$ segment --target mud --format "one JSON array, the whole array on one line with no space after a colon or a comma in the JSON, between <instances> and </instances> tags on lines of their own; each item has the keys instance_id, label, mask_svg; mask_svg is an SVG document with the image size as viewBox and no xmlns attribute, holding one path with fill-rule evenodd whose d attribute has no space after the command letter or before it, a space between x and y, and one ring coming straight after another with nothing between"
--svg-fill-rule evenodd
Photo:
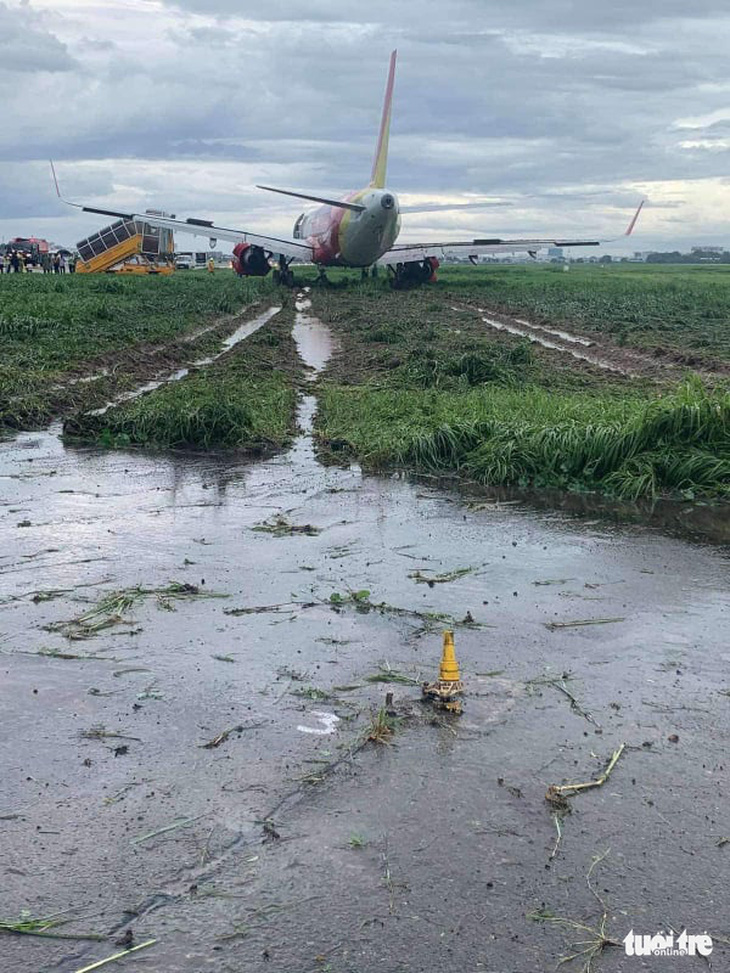
<instances>
[{"instance_id":1,"label":"mud","mask_svg":"<svg viewBox=\"0 0 730 973\"><path fill-rule=\"evenodd\" d=\"M309 433L317 400L305 394L300 407L301 434L290 453L256 464L233 457L108 452L63 447L56 428L0 443L0 671L2 678L0 916L45 915L69 909L82 918L62 930L111 934L104 944L3 935L2 973L71 973L114 952L123 929L158 944L111 968L188 973L252 970L388 971L475 970L544 973L588 937L584 929L527 918L538 911L596 926L603 912L585 879L594 858L610 850L591 877L606 906L609 937L674 928L715 935L714 968L727 964L729 939L727 776L729 714L727 562L725 552L641 526L591 521L517 502L478 503L447 488L318 465ZM464 715L450 719L422 707L417 686L370 683L366 678L384 664L419 681L436 676L441 634L430 615L471 616L484 627L457 630L456 648L466 686ZM147 598L91 640L70 642L46 626L80 615L113 589L166 585L173 579L230 596L225 599L179 599L170 610ZM571 799L558 848L547 786L596 778L623 741L628 746L606 785ZM329 338L301 299L294 333L313 376L326 362ZM609 946L596 967L609 973L703 963L688 959L644 961ZM396 726L391 745L364 744L372 715L392 689ZM332 593L364 592L379 601L421 613L420 619L331 601ZM316 535L273 536L252 529L275 514L320 528ZM414 571L445 573L468 567L474 572L434 587L414 582ZM96 657L74 661L37 654L48 650ZM548 623L621 619L552 630ZM81 735L98 726L131 739ZM553 684L562 675L580 710ZM234 727L218 747L204 745ZM227 611L282 606L242 615Z\"/></svg>"}]
</instances>

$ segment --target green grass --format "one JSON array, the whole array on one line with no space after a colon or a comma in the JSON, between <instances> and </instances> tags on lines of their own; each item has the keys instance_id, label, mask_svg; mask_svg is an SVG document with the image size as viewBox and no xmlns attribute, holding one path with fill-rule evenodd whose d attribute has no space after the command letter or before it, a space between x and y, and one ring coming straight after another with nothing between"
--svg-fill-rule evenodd
<instances>
[{"instance_id":1,"label":"green grass","mask_svg":"<svg viewBox=\"0 0 730 973\"><path fill-rule=\"evenodd\" d=\"M730 362L730 266L665 266L617 263L610 265L572 265L568 273L558 265L485 266L480 268L448 267L439 272L438 290L462 299L468 299L492 309L521 314L534 321L568 325L587 332L603 334L620 344L647 350L677 354L689 364Z\"/></svg>"},{"instance_id":2,"label":"green grass","mask_svg":"<svg viewBox=\"0 0 730 973\"><path fill-rule=\"evenodd\" d=\"M730 394L724 390L708 391L696 380L666 395L653 397L555 393L529 386L517 390L493 385L461 394L328 387L320 402L319 433L322 442L357 457L371 470L396 465L434 472L455 472L485 484L594 489L631 499L675 492L689 498L702 495L730 498Z\"/></svg>"},{"instance_id":3,"label":"green grass","mask_svg":"<svg viewBox=\"0 0 730 973\"><path fill-rule=\"evenodd\" d=\"M566 273L560 265L533 263L513 265L484 263L477 268L463 265L446 265L439 268L437 282L413 291L400 292L402 307L440 302L446 310L450 299L467 301L489 309L525 316L535 322L570 326L590 334L602 334L617 343L658 354L673 356L688 365L730 363L730 265L654 265L616 262L610 265L572 264ZM377 280L361 284L353 271L328 272L335 285L349 281L347 293L388 293L388 283L384 274ZM325 299L335 300L340 296L335 288Z\"/></svg>"},{"instance_id":4,"label":"green grass","mask_svg":"<svg viewBox=\"0 0 730 973\"><path fill-rule=\"evenodd\" d=\"M67 422L65 431L70 437L114 448L137 446L172 448L266 451L286 446L293 437L296 400L295 379L299 368L291 335L291 316L283 313L239 345L237 349L204 369L109 410L101 416L81 415Z\"/></svg>"},{"instance_id":5,"label":"green grass","mask_svg":"<svg viewBox=\"0 0 730 973\"><path fill-rule=\"evenodd\" d=\"M730 497L730 404L722 379L659 380L650 366L645 377L632 378L605 371L558 352L527 344L520 337L488 331L473 306L522 314L537 322L568 325L587 333L601 332L608 343L641 346L682 364L710 361L722 370L725 351L730 352L730 269L647 267L643 265L575 266L567 273L554 266L446 267L439 272L439 283L415 291L390 293L384 281L353 283L347 290L313 291L314 309L334 328L343 351L325 373L316 427L323 453L357 458L370 470L394 467L457 474L485 484L600 491L629 499L670 494L686 497Z\"/></svg>"},{"instance_id":6,"label":"green grass","mask_svg":"<svg viewBox=\"0 0 730 973\"><path fill-rule=\"evenodd\" d=\"M541 348L520 337L490 330L475 311L456 309L448 293L430 286L407 292L392 292L383 280L353 285L346 290L314 290L312 295L314 311L336 331L342 351L327 370L327 379L342 385L374 385L381 388L420 389L438 389L460 392L492 383L514 387L530 384L576 391L589 387L604 389L609 384L623 390L630 383L615 372L609 379L594 368ZM483 271L474 269L477 280L483 279Z\"/></svg>"},{"instance_id":7,"label":"green grass","mask_svg":"<svg viewBox=\"0 0 730 973\"><path fill-rule=\"evenodd\" d=\"M121 277L106 275L43 276L39 275L0 275L0 424L25 427L43 423L69 406L82 407L102 402L110 386L119 384L119 375L92 383L72 386L64 392L58 389L70 378L114 363L114 356L139 351L141 355L155 345L163 345L221 315L229 313L274 292L268 281L254 280L241 281L228 271L213 276L195 272L167 277Z\"/></svg>"},{"instance_id":8,"label":"green grass","mask_svg":"<svg viewBox=\"0 0 730 973\"><path fill-rule=\"evenodd\" d=\"M98 432L98 440L102 445L118 447L133 445L180 448L260 449L285 445L291 437L291 416L294 407L295 393L282 378L269 378L243 385L234 377L217 374L202 375L172 385L143 397L131 404L110 411Z\"/></svg>"}]
</instances>

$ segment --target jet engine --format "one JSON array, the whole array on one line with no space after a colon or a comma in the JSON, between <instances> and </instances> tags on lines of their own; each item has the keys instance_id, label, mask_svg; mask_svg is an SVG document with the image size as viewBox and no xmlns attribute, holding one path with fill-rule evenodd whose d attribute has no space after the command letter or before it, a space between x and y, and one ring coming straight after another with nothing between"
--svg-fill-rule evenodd
<instances>
[{"instance_id":1,"label":"jet engine","mask_svg":"<svg viewBox=\"0 0 730 973\"><path fill-rule=\"evenodd\" d=\"M238 243L233 250L233 268L238 276L253 276L262 277L267 275L271 269L269 260L263 248L247 243Z\"/></svg>"}]
</instances>

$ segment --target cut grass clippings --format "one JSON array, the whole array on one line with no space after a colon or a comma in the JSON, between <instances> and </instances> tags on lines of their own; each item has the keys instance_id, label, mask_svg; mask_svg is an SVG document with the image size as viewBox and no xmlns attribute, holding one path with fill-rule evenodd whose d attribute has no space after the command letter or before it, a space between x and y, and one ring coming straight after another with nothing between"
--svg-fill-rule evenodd
<instances>
[{"instance_id":1,"label":"cut grass clippings","mask_svg":"<svg viewBox=\"0 0 730 973\"><path fill-rule=\"evenodd\" d=\"M111 963L124 958L128 955L135 953L152 946L157 943L157 939L152 939L138 945L131 947L76 971L76 973L91 973Z\"/></svg>"},{"instance_id":2,"label":"cut grass clippings","mask_svg":"<svg viewBox=\"0 0 730 973\"><path fill-rule=\"evenodd\" d=\"M467 567L440 574L425 573L419 570L409 573L408 577L417 583L426 584L431 587L437 584L443 584L452 582L473 573L478 569L471 567Z\"/></svg>"},{"instance_id":3,"label":"cut grass clippings","mask_svg":"<svg viewBox=\"0 0 730 973\"><path fill-rule=\"evenodd\" d=\"M29 910L23 910L17 920L4 919L0 918L0 933L7 933L40 937L77 940L104 941L107 937L102 935L64 933L58 932L56 928L73 921L75 917L66 917L68 913L59 913L44 917L34 917Z\"/></svg>"},{"instance_id":4,"label":"cut grass clippings","mask_svg":"<svg viewBox=\"0 0 730 973\"><path fill-rule=\"evenodd\" d=\"M276 536L292 536L296 535L315 536L321 533L321 529L309 524L293 524L283 515L278 515L251 528L254 532L267 533Z\"/></svg>"},{"instance_id":5,"label":"cut grass clippings","mask_svg":"<svg viewBox=\"0 0 730 973\"><path fill-rule=\"evenodd\" d=\"M586 790L600 787L605 784L625 750L626 744L622 743L620 747L614 752L606 768L598 778L585 782L558 786L551 784L546 794L546 801L555 806L563 806L566 798L572 797Z\"/></svg>"},{"instance_id":6,"label":"cut grass clippings","mask_svg":"<svg viewBox=\"0 0 730 973\"><path fill-rule=\"evenodd\" d=\"M170 824L163 827L131 839L130 843L133 845L141 844L156 837L160 836L179 829L188 827L202 818L202 814L192 818L183 818L177 819Z\"/></svg>"},{"instance_id":7,"label":"cut grass clippings","mask_svg":"<svg viewBox=\"0 0 730 973\"><path fill-rule=\"evenodd\" d=\"M409 676L399 671L392 668L386 663L381 666L377 672L366 676L365 681L369 683L392 683L417 686L421 684L419 680Z\"/></svg>"},{"instance_id":8,"label":"cut grass clippings","mask_svg":"<svg viewBox=\"0 0 730 973\"><path fill-rule=\"evenodd\" d=\"M626 621L625 617L601 617L597 618L583 619L549 622L544 623L545 627L551 630L556 630L581 627L618 623Z\"/></svg>"},{"instance_id":9,"label":"cut grass clippings","mask_svg":"<svg viewBox=\"0 0 730 973\"><path fill-rule=\"evenodd\" d=\"M73 619L50 623L44 630L61 634L71 640L82 640L94 637L104 630L117 625L128 625L132 624L124 616L135 604L149 597L155 597L159 608L174 611L174 601L190 598L227 598L226 594L203 590L197 586L172 580L167 586L150 588L138 586L109 593L102 598L95 607Z\"/></svg>"}]
</instances>

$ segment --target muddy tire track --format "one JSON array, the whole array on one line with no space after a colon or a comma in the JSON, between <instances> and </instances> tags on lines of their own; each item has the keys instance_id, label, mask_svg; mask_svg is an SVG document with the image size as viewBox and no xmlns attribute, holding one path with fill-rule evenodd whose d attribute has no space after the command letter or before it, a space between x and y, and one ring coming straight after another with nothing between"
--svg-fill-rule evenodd
<instances>
[{"instance_id":1,"label":"muddy tire track","mask_svg":"<svg viewBox=\"0 0 730 973\"><path fill-rule=\"evenodd\" d=\"M237 332L244 323L266 308L265 302L256 302L233 313L218 316L207 324L199 326L175 336L165 343L141 343L105 353L71 368L43 393L44 403L38 416L34 408L27 416L24 404L26 396L14 396L4 402L0 399L0 413L4 405L8 413L0 418L0 428L17 429L42 428L55 419L66 417L73 413L90 411L129 393L132 386L154 381L174 369L190 363L195 352L207 350L215 339L224 342Z\"/></svg>"},{"instance_id":2,"label":"muddy tire track","mask_svg":"<svg viewBox=\"0 0 730 973\"><path fill-rule=\"evenodd\" d=\"M597 368L631 378L658 379L667 378L678 379L690 369L699 374L713 380L730 374L730 368L719 363L713 368L679 360L671 360L661 356L619 346L599 337L591 338L562 329L532 322L520 317L514 317L482 307L465 304L453 306L455 310L466 311L479 314L486 325L492 329L526 339L549 351L568 356Z\"/></svg>"},{"instance_id":3,"label":"muddy tire track","mask_svg":"<svg viewBox=\"0 0 730 973\"><path fill-rule=\"evenodd\" d=\"M108 402L103 406L90 412L91 415L102 415L112 408L137 398L170 383L178 381L190 374L191 370L204 368L226 355L241 342L252 335L282 311L281 304L270 307L255 317L244 321L223 340L221 349L216 353L193 361L171 372L156 375L133 389L122 393ZM205 330L195 337L209 333L213 328ZM243 315L238 315L237 320Z\"/></svg>"}]
</instances>

